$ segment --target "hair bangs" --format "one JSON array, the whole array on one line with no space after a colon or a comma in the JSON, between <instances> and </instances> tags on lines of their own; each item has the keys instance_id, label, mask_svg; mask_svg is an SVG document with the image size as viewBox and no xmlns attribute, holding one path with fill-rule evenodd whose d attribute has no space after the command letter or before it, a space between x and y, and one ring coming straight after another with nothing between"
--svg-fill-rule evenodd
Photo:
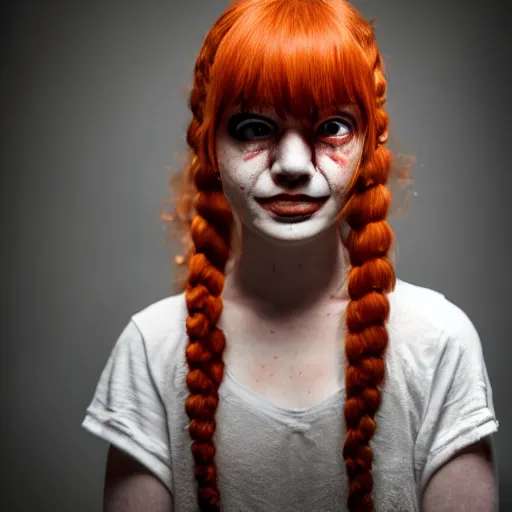
<instances>
[{"instance_id":1,"label":"hair bangs","mask_svg":"<svg viewBox=\"0 0 512 512\"><path fill-rule=\"evenodd\" d=\"M243 108L270 106L283 118L289 115L301 120L314 121L321 112L333 111L349 104L358 106L364 131L372 111L374 92L373 72L363 51L347 26L346 12L333 3L323 0L291 0L285 4L281 2L268 2L254 3L251 10L237 20L226 34L217 51L212 70L209 94L211 100L209 112L219 117L230 106L239 105Z\"/></svg>"}]
</instances>

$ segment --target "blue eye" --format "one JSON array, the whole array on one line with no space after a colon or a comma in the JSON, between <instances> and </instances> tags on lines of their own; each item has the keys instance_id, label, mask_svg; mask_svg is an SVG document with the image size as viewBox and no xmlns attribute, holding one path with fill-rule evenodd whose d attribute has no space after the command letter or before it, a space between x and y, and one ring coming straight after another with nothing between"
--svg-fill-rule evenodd
<instances>
[{"instance_id":1,"label":"blue eye","mask_svg":"<svg viewBox=\"0 0 512 512\"><path fill-rule=\"evenodd\" d=\"M350 134L354 130L349 122L342 119L337 118L335 119L330 119L320 125L318 129L318 135L325 137L344 137Z\"/></svg>"},{"instance_id":2,"label":"blue eye","mask_svg":"<svg viewBox=\"0 0 512 512\"><path fill-rule=\"evenodd\" d=\"M274 124L254 114L242 113L232 116L228 123L228 132L230 136L240 141L247 141L263 139L271 135L274 130Z\"/></svg>"}]
</instances>

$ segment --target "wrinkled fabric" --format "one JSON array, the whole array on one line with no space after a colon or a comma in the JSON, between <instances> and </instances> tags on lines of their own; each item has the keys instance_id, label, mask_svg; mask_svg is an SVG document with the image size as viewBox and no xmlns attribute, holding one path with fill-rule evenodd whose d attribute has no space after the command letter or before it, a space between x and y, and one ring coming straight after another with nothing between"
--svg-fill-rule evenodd
<instances>
[{"instance_id":1,"label":"wrinkled fabric","mask_svg":"<svg viewBox=\"0 0 512 512\"><path fill-rule=\"evenodd\" d=\"M465 313L437 292L398 281L395 291L389 295L391 310L389 325L390 340L386 355L386 380L382 389L382 403L376 417L377 429L371 445L374 453L374 497L376 512L418 512L421 494L433 473L459 450L496 432L498 428L493 405L492 392L478 334ZM271 512L275 511L346 512L347 480L342 453L345 430L343 418L344 388L310 409L288 409L273 405L236 381L227 368L220 391L221 401L217 412L216 457L222 512ZM128 453L148 468L167 486L173 497L174 512L194 512L198 510L193 465L184 402L187 397L185 347L187 342L185 323L187 313L184 295L180 294L162 300L133 315L114 347L103 372L83 423L85 429Z\"/></svg>"}]
</instances>

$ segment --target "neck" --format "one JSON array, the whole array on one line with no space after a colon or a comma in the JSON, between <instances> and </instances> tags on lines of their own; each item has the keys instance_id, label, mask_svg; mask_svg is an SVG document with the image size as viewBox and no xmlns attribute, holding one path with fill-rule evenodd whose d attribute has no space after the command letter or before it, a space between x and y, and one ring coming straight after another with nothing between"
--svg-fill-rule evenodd
<instances>
[{"instance_id":1,"label":"neck","mask_svg":"<svg viewBox=\"0 0 512 512\"><path fill-rule=\"evenodd\" d=\"M240 256L227 276L224 294L224 299L247 302L270 314L297 313L323 304L334 296L341 297L348 268L347 252L341 240L339 227L335 225L312 239L299 244L286 245L266 238L253 231L242 228Z\"/></svg>"}]
</instances>

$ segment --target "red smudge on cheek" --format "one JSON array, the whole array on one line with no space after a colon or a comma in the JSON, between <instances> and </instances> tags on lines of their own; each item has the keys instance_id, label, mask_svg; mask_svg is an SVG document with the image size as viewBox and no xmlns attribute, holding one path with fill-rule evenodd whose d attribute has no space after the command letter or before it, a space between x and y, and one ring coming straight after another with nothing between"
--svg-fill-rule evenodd
<instances>
[{"instance_id":1,"label":"red smudge on cheek","mask_svg":"<svg viewBox=\"0 0 512 512\"><path fill-rule=\"evenodd\" d=\"M254 143L249 146L246 146L243 150L243 160L246 162L258 156L262 153L271 149L272 145L272 141L259 141L258 144Z\"/></svg>"},{"instance_id":2,"label":"red smudge on cheek","mask_svg":"<svg viewBox=\"0 0 512 512\"><path fill-rule=\"evenodd\" d=\"M330 147L328 148L324 148L321 153L329 158L339 166L346 168L350 167L355 156L355 148L342 148L344 149Z\"/></svg>"},{"instance_id":3,"label":"red smudge on cheek","mask_svg":"<svg viewBox=\"0 0 512 512\"><path fill-rule=\"evenodd\" d=\"M348 165L349 161L348 157L335 151L329 151L328 153L327 151L327 156L336 163L341 166L347 167L346 166Z\"/></svg>"},{"instance_id":4,"label":"red smudge on cheek","mask_svg":"<svg viewBox=\"0 0 512 512\"><path fill-rule=\"evenodd\" d=\"M259 155L262 151L263 150L256 150L258 151L254 151L244 154L243 159L246 162L254 158Z\"/></svg>"},{"instance_id":5,"label":"red smudge on cheek","mask_svg":"<svg viewBox=\"0 0 512 512\"><path fill-rule=\"evenodd\" d=\"M354 157L357 150L357 141L352 136L349 139L340 141L335 139L331 142L323 141L326 142L318 148L318 154L326 156L341 167L349 167Z\"/></svg>"}]
</instances>

